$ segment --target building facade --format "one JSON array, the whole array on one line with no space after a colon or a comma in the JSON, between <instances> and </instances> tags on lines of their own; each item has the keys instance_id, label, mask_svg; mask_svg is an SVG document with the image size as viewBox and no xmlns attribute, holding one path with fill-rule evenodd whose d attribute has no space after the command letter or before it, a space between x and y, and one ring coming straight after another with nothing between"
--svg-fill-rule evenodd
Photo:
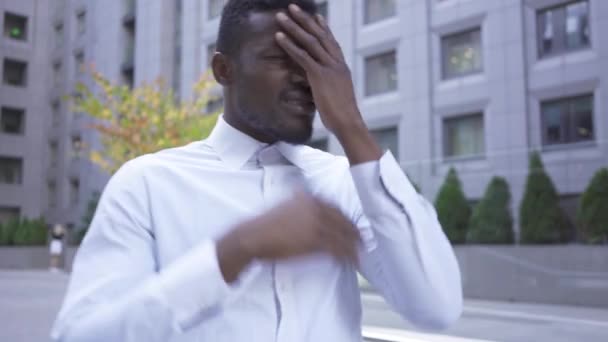
<instances>
[{"instance_id":1,"label":"building facade","mask_svg":"<svg viewBox=\"0 0 608 342\"><path fill-rule=\"evenodd\" d=\"M469 201L478 202L492 176L504 176L511 187L515 220L527 177L529 152L539 151L567 212L573 216L580 195L597 169L608 164L608 44L600 35L608 26L608 1L596 0L328 0L318 2L343 50L351 70L362 114L383 148L390 149L425 196L433 200L449 168L456 168ZM25 136L0 133L0 164L5 175L20 167L24 184L0 184L2 215L14 214L17 206L22 214L48 213L49 219L76 224L92 191L101 190L108 178L82 157L79 149L99 146L95 136L86 129L88 116L70 111L59 95L70 93L78 80L88 82L80 67L91 63L109 79L133 85L163 77L183 99L190 97L192 85L208 68L215 46L223 0L147 0L95 1L73 0L53 1L54 10L35 12L35 8L47 6L46 2L8 0L3 9L3 21L19 22L5 13L12 11L30 18L51 12L50 18L38 17L27 22L52 27L50 40L40 28L40 46L11 38L4 32L1 55L19 59L38 58L41 76L47 67L46 87L33 83L37 90L2 84L2 108L21 108L35 104L26 100L32 90L48 95L39 105L48 122L25 130ZM339 143L317 121L312 144L340 155ZM48 61L29 51L48 51ZM35 26L28 26L28 37L35 37ZM23 155L24 160L18 168L14 156ZM49 132L43 139L37 132ZM15 117L9 109L7 118Z\"/></svg>"},{"instance_id":2,"label":"building facade","mask_svg":"<svg viewBox=\"0 0 608 342\"><path fill-rule=\"evenodd\" d=\"M539 151L560 195L561 203L569 217L574 216L579 198L595 171L608 165L608 45L600 34L608 27L608 2L599 0L329 0L318 2L343 50L351 69L362 114L383 148L390 149L427 198L433 199L451 167L457 170L468 198L473 204L480 199L493 175L506 178L510 186L513 212L516 222L528 171L529 152ZM184 96L196 76L206 69L215 44L222 0L211 1L184 0L182 86ZM317 122L312 144L338 154L342 153L339 143Z\"/></svg>"}]
</instances>

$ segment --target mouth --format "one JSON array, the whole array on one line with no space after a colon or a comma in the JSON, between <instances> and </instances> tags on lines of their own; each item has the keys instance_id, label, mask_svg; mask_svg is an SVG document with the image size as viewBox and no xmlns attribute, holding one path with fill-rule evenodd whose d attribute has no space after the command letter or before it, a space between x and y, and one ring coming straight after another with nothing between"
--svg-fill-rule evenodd
<instances>
[{"instance_id":1,"label":"mouth","mask_svg":"<svg viewBox=\"0 0 608 342\"><path fill-rule=\"evenodd\" d=\"M283 99L283 103L289 107L293 111L308 115L309 116L314 115L315 109L316 111L316 106L313 99L311 95L303 93L290 93Z\"/></svg>"}]
</instances>

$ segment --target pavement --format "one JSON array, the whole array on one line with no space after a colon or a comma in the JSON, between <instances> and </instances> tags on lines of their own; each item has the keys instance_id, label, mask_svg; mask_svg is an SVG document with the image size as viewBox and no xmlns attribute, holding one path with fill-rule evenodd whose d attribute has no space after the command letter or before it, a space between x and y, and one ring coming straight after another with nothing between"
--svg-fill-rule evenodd
<instances>
[{"instance_id":1,"label":"pavement","mask_svg":"<svg viewBox=\"0 0 608 342\"><path fill-rule=\"evenodd\" d=\"M608 309L533 304L529 303L510 303L475 300L466 300L463 316L453 327L440 333L431 333L417 330L392 311L379 295L367 291L362 294L363 310L363 331L366 342L426 342L533 341L570 342L575 341L604 342L608 341ZM64 273L51 273L47 271L0 271L0 342L29 342L48 341L48 333L63 297L69 276Z\"/></svg>"}]
</instances>

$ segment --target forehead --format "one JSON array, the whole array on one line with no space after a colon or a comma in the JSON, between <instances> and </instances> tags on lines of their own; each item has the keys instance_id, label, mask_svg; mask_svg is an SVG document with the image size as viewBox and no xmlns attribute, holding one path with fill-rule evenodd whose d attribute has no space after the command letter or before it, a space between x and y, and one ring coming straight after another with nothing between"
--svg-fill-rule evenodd
<instances>
[{"instance_id":1,"label":"forehead","mask_svg":"<svg viewBox=\"0 0 608 342\"><path fill-rule=\"evenodd\" d=\"M280 29L276 19L276 13L280 11L267 11L263 12L253 12L249 15L245 24L243 35L241 39L242 43L242 50L246 51L252 49L257 51L263 49L271 47L278 47L275 40L274 36Z\"/></svg>"}]
</instances>

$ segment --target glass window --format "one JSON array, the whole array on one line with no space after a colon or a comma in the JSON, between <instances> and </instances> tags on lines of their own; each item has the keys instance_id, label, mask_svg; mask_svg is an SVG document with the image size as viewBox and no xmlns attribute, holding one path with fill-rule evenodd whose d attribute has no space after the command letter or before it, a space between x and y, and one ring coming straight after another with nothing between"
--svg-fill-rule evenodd
<instances>
[{"instance_id":1,"label":"glass window","mask_svg":"<svg viewBox=\"0 0 608 342\"><path fill-rule=\"evenodd\" d=\"M25 112L23 109L19 109L4 107L3 106L1 110L0 125L0 132L8 134L23 134L25 127Z\"/></svg>"},{"instance_id":2,"label":"glass window","mask_svg":"<svg viewBox=\"0 0 608 342\"><path fill-rule=\"evenodd\" d=\"M70 204L73 206L78 204L79 200L80 183L78 179L74 178L73 177L70 181Z\"/></svg>"},{"instance_id":3,"label":"glass window","mask_svg":"<svg viewBox=\"0 0 608 342\"><path fill-rule=\"evenodd\" d=\"M4 59L3 68L3 78L4 84L12 86L21 87L25 87L27 83L26 81L27 77L27 64L26 62L10 59Z\"/></svg>"},{"instance_id":4,"label":"glass window","mask_svg":"<svg viewBox=\"0 0 608 342\"><path fill-rule=\"evenodd\" d=\"M56 191L56 183L52 181L51 181L47 183L48 189L48 199L49 207L53 208L56 207L57 192Z\"/></svg>"},{"instance_id":5,"label":"glass window","mask_svg":"<svg viewBox=\"0 0 608 342\"><path fill-rule=\"evenodd\" d=\"M20 208L18 207L7 207L3 206L1 207L0 208L0 224L6 223L7 222L13 219L16 219L20 217Z\"/></svg>"},{"instance_id":6,"label":"glass window","mask_svg":"<svg viewBox=\"0 0 608 342\"><path fill-rule=\"evenodd\" d=\"M60 121L61 118L60 105L59 101L56 101L51 104L52 114L52 121L53 125L58 125Z\"/></svg>"},{"instance_id":7,"label":"glass window","mask_svg":"<svg viewBox=\"0 0 608 342\"><path fill-rule=\"evenodd\" d=\"M396 53L394 50L383 54L367 57L365 60L365 95L368 96L389 92L397 89L397 76Z\"/></svg>"},{"instance_id":8,"label":"glass window","mask_svg":"<svg viewBox=\"0 0 608 342\"><path fill-rule=\"evenodd\" d=\"M364 14L364 23L369 24L383 20L392 17L396 15L396 0L365 0L364 7L365 5Z\"/></svg>"},{"instance_id":9,"label":"glass window","mask_svg":"<svg viewBox=\"0 0 608 342\"><path fill-rule=\"evenodd\" d=\"M541 103L541 110L543 130L543 145L549 145L566 144L594 140L593 111L593 95L585 95L581 96L548 101Z\"/></svg>"},{"instance_id":10,"label":"glass window","mask_svg":"<svg viewBox=\"0 0 608 342\"><path fill-rule=\"evenodd\" d=\"M446 36L442 38L442 65L443 63L442 73L443 79L447 79L470 74L481 72L483 67L482 51L481 46L481 32L480 27L476 29Z\"/></svg>"},{"instance_id":11,"label":"glass window","mask_svg":"<svg viewBox=\"0 0 608 342\"><path fill-rule=\"evenodd\" d=\"M82 145L83 145L81 136L76 135L78 136L72 136L71 141L72 149L72 153L74 158L79 158L82 150Z\"/></svg>"},{"instance_id":12,"label":"glass window","mask_svg":"<svg viewBox=\"0 0 608 342\"><path fill-rule=\"evenodd\" d=\"M308 145L310 147L324 151L328 151L328 139L326 138L321 138L323 139L319 139L309 142Z\"/></svg>"},{"instance_id":13,"label":"glass window","mask_svg":"<svg viewBox=\"0 0 608 342\"><path fill-rule=\"evenodd\" d=\"M22 174L23 162L21 158L10 157L6 157L0 156L0 184L22 184Z\"/></svg>"},{"instance_id":14,"label":"glass window","mask_svg":"<svg viewBox=\"0 0 608 342\"><path fill-rule=\"evenodd\" d=\"M61 62L57 62L53 64L53 81L55 85L56 86L58 86L60 84L61 80L61 76L62 66Z\"/></svg>"},{"instance_id":15,"label":"glass window","mask_svg":"<svg viewBox=\"0 0 608 342\"><path fill-rule=\"evenodd\" d=\"M49 151L50 163L51 167L53 167L57 166L58 162L58 145L57 141L51 141L49 144Z\"/></svg>"},{"instance_id":16,"label":"glass window","mask_svg":"<svg viewBox=\"0 0 608 342\"><path fill-rule=\"evenodd\" d=\"M4 37L16 40L26 41L27 37L27 17L7 12L4 15Z\"/></svg>"},{"instance_id":17,"label":"glass window","mask_svg":"<svg viewBox=\"0 0 608 342\"><path fill-rule=\"evenodd\" d=\"M538 11L537 16L538 47L540 56L543 57L580 49L590 47L589 4L587 0L570 3Z\"/></svg>"},{"instance_id":18,"label":"glass window","mask_svg":"<svg viewBox=\"0 0 608 342\"><path fill-rule=\"evenodd\" d=\"M220 16L223 8L226 2L226 0L209 0L208 5L208 17L209 19L213 19Z\"/></svg>"},{"instance_id":19,"label":"glass window","mask_svg":"<svg viewBox=\"0 0 608 342\"><path fill-rule=\"evenodd\" d=\"M212 58L214 54L216 51L216 44L214 43L210 44L209 43L207 50L207 65L211 65Z\"/></svg>"},{"instance_id":20,"label":"glass window","mask_svg":"<svg viewBox=\"0 0 608 342\"><path fill-rule=\"evenodd\" d=\"M63 25L61 24L55 26L55 46L56 48L60 48L63 46L64 40L64 34Z\"/></svg>"},{"instance_id":21,"label":"glass window","mask_svg":"<svg viewBox=\"0 0 608 342\"><path fill-rule=\"evenodd\" d=\"M78 13L77 13L76 17L77 29L78 34L82 35L83 34L85 33L86 29L86 12L82 11Z\"/></svg>"},{"instance_id":22,"label":"glass window","mask_svg":"<svg viewBox=\"0 0 608 342\"><path fill-rule=\"evenodd\" d=\"M78 52L80 53L75 54L74 59L75 74L78 75L84 73L85 71L84 53L82 52Z\"/></svg>"},{"instance_id":23,"label":"glass window","mask_svg":"<svg viewBox=\"0 0 608 342\"><path fill-rule=\"evenodd\" d=\"M318 14L322 15L326 20L330 17L327 16L329 15L328 10L328 2L326 1L324 1L317 4L317 6Z\"/></svg>"},{"instance_id":24,"label":"glass window","mask_svg":"<svg viewBox=\"0 0 608 342\"><path fill-rule=\"evenodd\" d=\"M444 119L444 157L471 157L484 155L485 151L485 144L484 129L483 114L479 113L476 114Z\"/></svg>"},{"instance_id":25,"label":"glass window","mask_svg":"<svg viewBox=\"0 0 608 342\"><path fill-rule=\"evenodd\" d=\"M398 141L398 131L396 127L390 127L388 128L376 129L370 130L371 135L372 135L380 147L382 151L390 150L395 158L399 158Z\"/></svg>"}]
</instances>

